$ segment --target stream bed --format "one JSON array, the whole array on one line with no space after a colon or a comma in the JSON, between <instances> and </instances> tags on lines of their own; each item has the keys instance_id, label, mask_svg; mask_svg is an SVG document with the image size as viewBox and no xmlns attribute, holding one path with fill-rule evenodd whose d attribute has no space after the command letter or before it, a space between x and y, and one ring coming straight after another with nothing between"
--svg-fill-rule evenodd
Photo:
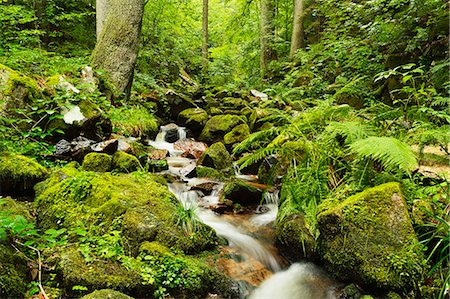
<instances>
[{"instance_id":1,"label":"stream bed","mask_svg":"<svg viewBox=\"0 0 450 299\"><path fill-rule=\"evenodd\" d=\"M160 173L173 176L175 181L169 184L169 189L176 197L185 209L192 209L199 220L213 229L218 236L227 240L228 245L220 248L224 258L221 262L221 270L226 274L240 283L240 290L241 298L260 299L332 299L337 298L336 294L338 283L329 278L324 271L312 263L305 262L290 264L280 256L275 245L274 224L278 209L279 190L274 190L264 193L264 202L253 211L240 214L229 213L221 214L214 212L211 208L219 203L220 192L224 186L224 182L203 178L189 177L185 176L197 165L197 159L182 157L183 151L175 149L174 142L186 138L186 130L182 127L177 128L177 138L172 138L168 143L166 136L168 130L163 126L154 141L147 143L157 149L167 150L170 154L167 158L168 169ZM210 184L214 186L210 193L192 188L201 184ZM235 169L237 179L253 181L258 177L242 175Z\"/></svg>"}]
</instances>

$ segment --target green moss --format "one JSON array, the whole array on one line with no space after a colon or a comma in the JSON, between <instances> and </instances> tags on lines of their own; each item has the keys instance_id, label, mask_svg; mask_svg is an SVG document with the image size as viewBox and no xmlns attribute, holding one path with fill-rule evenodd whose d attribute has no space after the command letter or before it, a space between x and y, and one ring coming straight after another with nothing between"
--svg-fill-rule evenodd
<instances>
[{"instance_id":1,"label":"green moss","mask_svg":"<svg viewBox=\"0 0 450 299\"><path fill-rule=\"evenodd\" d=\"M249 136L251 132L249 126L246 124L240 124L233 128L230 133L225 134L224 139L224 144L229 145L241 142Z\"/></svg>"},{"instance_id":2,"label":"green moss","mask_svg":"<svg viewBox=\"0 0 450 299\"><path fill-rule=\"evenodd\" d=\"M227 199L233 201L234 203L238 203L243 205L254 204L260 204L262 200L262 191L252 186L241 180L235 179L226 183L221 194L221 200L223 203Z\"/></svg>"},{"instance_id":3,"label":"green moss","mask_svg":"<svg viewBox=\"0 0 450 299\"><path fill-rule=\"evenodd\" d=\"M84 170L88 171L103 172L107 172L111 170L112 162L112 158L108 154L100 153L88 153L84 158L82 166Z\"/></svg>"},{"instance_id":4,"label":"green moss","mask_svg":"<svg viewBox=\"0 0 450 299\"><path fill-rule=\"evenodd\" d=\"M29 270L27 266L27 261L23 258L11 247L4 244L0 243L0 298L24 298L27 287L29 280L28 276Z\"/></svg>"},{"instance_id":5,"label":"green moss","mask_svg":"<svg viewBox=\"0 0 450 299\"><path fill-rule=\"evenodd\" d=\"M84 99L78 103L78 105L82 114L87 118L85 119L91 119L97 117L101 115L101 112L99 106L89 99Z\"/></svg>"},{"instance_id":6,"label":"green moss","mask_svg":"<svg viewBox=\"0 0 450 299\"><path fill-rule=\"evenodd\" d=\"M184 124L191 126L193 125L196 126L204 126L206 122L208 119L208 115L206 111L200 108L190 108L183 110L178 116L179 120Z\"/></svg>"},{"instance_id":7,"label":"green moss","mask_svg":"<svg viewBox=\"0 0 450 299\"><path fill-rule=\"evenodd\" d=\"M232 166L232 160L230 155L222 142L217 142L210 146L203 154L198 161L198 164L203 166L212 167L216 169L220 170L228 168Z\"/></svg>"},{"instance_id":8,"label":"green moss","mask_svg":"<svg viewBox=\"0 0 450 299\"><path fill-rule=\"evenodd\" d=\"M241 123L245 123L242 118L236 115L217 115L208 120L200 135L199 139L203 141L212 142L222 140L224 135L232 130L236 126Z\"/></svg>"},{"instance_id":9,"label":"green moss","mask_svg":"<svg viewBox=\"0 0 450 299\"><path fill-rule=\"evenodd\" d=\"M9 215L18 215L22 216L29 221L34 221L34 217L32 215L32 210L30 206L26 203L24 202L20 202L15 200L10 197L6 197L4 198L0 198L0 211L5 213Z\"/></svg>"},{"instance_id":10,"label":"green moss","mask_svg":"<svg viewBox=\"0 0 450 299\"><path fill-rule=\"evenodd\" d=\"M142 243L139 249L139 253L142 255L161 256L173 256L173 254L170 249L163 245L158 242L149 242L147 241Z\"/></svg>"},{"instance_id":11,"label":"green moss","mask_svg":"<svg viewBox=\"0 0 450 299\"><path fill-rule=\"evenodd\" d=\"M133 299L133 298L120 292L110 289L103 289L101 290L97 290L87 295L82 297L81 299Z\"/></svg>"},{"instance_id":12,"label":"green moss","mask_svg":"<svg viewBox=\"0 0 450 299\"><path fill-rule=\"evenodd\" d=\"M203 178L219 179L218 180L224 179L225 176L219 171L215 169L210 167L198 166L196 168L196 173L198 177Z\"/></svg>"},{"instance_id":13,"label":"green moss","mask_svg":"<svg viewBox=\"0 0 450 299\"><path fill-rule=\"evenodd\" d=\"M9 75L5 78L7 82L6 87L3 91L4 95L8 96L12 96L14 99L17 95L17 87L21 87L25 88L25 92L27 99L35 99L38 95L39 88L35 80L27 76L23 75L16 71L15 71L8 67L0 64L0 71L8 74Z\"/></svg>"},{"instance_id":14,"label":"green moss","mask_svg":"<svg viewBox=\"0 0 450 299\"><path fill-rule=\"evenodd\" d=\"M144 137L150 137L154 135L158 132L158 122L154 115L147 110L141 107L121 107L119 108L114 108L109 111L108 115L112 122L114 132L125 136Z\"/></svg>"},{"instance_id":15,"label":"green moss","mask_svg":"<svg viewBox=\"0 0 450 299\"><path fill-rule=\"evenodd\" d=\"M119 172L123 172L128 173L135 171L142 168L138 159L134 156L121 151L117 151L113 156L112 161L112 165L113 169Z\"/></svg>"},{"instance_id":16,"label":"green moss","mask_svg":"<svg viewBox=\"0 0 450 299\"><path fill-rule=\"evenodd\" d=\"M303 214L293 214L277 224L276 234L279 241L289 254L297 258L314 258L316 254L316 241L314 237L311 233L307 223Z\"/></svg>"},{"instance_id":17,"label":"green moss","mask_svg":"<svg viewBox=\"0 0 450 299\"><path fill-rule=\"evenodd\" d=\"M47 169L42 166L30 158L20 155L3 152L0 155L0 189L2 194L25 195L31 195L33 192L33 186L38 182L43 180L48 173Z\"/></svg>"},{"instance_id":18,"label":"green moss","mask_svg":"<svg viewBox=\"0 0 450 299\"><path fill-rule=\"evenodd\" d=\"M364 191L348 198L342 202L325 200L319 207L317 218L320 232L319 243L319 251L328 268L342 279L349 279L367 286L383 289L403 291L413 288L420 278L422 258L417 238L413 229L399 183L388 183Z\"/></svg>"}]
</instances>

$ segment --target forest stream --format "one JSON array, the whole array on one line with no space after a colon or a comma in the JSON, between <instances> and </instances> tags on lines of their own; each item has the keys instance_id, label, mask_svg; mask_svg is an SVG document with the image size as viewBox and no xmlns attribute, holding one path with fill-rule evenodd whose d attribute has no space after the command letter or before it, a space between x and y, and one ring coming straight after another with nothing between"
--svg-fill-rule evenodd
<instances>
[{"instance_id":1,"label":"forest stream","mask_svg":"<svg viewBox=\"0 0 450 299\"><path fill-rule=\"evenodd\" d=\"M174 143L165 142L166 131L163 125L155 140L147 142L155 148L169 151L168 163L169 169L160 173L175 176L175 181L169 185L169 189L176 197L186 210L193 210L200 221L214 229L217 235L227 240L228 244L222 248L222 252L231 252L230 259L224 269L226 274L240 282L240 290L241 298L262 299L266 298L303 299L337 299L336 290L338 283L329 278L324 271L312 263L307 261L290 264L279 254L275 245L274 224L278 210L279 190L271 190L264 193L263 202L254 209L243 214L228 213L222 215L209 209L219 203L219 195L224 186L223 182L206 178L189 178L185 175L190 166L196 165L196 159L181 157L183 151L174 149ZM256 176L240 174L238 167L234 167L236 177L244 181L253 182L257 180ZM192 190L195 186L208 183L213 184L213 190L208 194L199 190ZM178 141L186 138L186 128L178 126Z\"/></svg>"}]
</instances>

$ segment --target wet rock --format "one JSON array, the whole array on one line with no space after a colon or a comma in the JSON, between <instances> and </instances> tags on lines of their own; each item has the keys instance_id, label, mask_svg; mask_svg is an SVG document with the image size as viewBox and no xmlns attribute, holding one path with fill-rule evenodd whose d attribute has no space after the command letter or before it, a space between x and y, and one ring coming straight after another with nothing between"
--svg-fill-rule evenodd
<instances>
[{"instance_id":1,"label":"wet rock","mask_svg":"<svg viewBox=\"0 0 450 299\"><path fill-rule=\"evenodd\" d=\"M218 170L221 170L232 167L232 159L230 155L222 142L217 142L212 145L205 151L198 161L198 165L214 168Z\"/></svg>"},{"instance_id":2,"label":"wet rock","mask_svg":"<svg viewBox=\"0 0 450 299\"><path fill-rule=\"evenodd\" d=\"M248 125L246 124L240 124L235 127L228 133L224 135L224 141L225 145L230 146L236 143L238 143L242 141L247 138L250 134L250 129Z\"/></svg>"},{"instance_id":3,"label":"wet rock","mask_svg":"<svg viewBox=\"0 0 450 299\"><path fill-rule=\"evenodd\" d=\"M195 164L191 164L187 166L180 170L180 175L183 177L190 178L194 178L196 175L196 166Z\"/></svg>"},{"instance_id":4,"label":"wet rock","mask_svg":"<svg viewBox=\"0 0 450 299\"><path fill-rule=\"evenodd\" d=\"M216 179L220 180L225 178L225 175L219 171L215 169L210 167L198 166L196 168L197 177L201 178L205 178Z\"/></svg>"},{"instance_id":5,"label":"wet rock","mask_svg":"<svg viewBox=\"0 0 450 299\"><path fill-rule=\"evenodd\" d=\"M108 154L100 153L88 153L84 158L82 165L83 169L87 171L102 172L106 172L111 171L112 165L112 158Z\"/></svg>"},{"instance_id":6,"label":"wet rock","mask_svg":"<svg viewBox=\"0 0 450 299\"><path fill-rule=\"evenodd\" d=\"M119 172L130 173L142 168L140 163L138 159L134 156L126 153L125 152L117 151L113 156L112 161L112 165L113 169Z\"/></svg>"},{"instance_id":7,"label":"wet rock","mask_svg":"<svg viewBox=\"0 0 450 299\"><path fill-rule=\"evenodd\" d=\"M0 195L23 196L32 196L34 192L33 188L35 184L45 179L48 173L47 169L32 159L21 155L4 152L0 152Z\"/></svg>"},{"instance_id":8,"label":"wet rock","mask_svg":"<svg viewBox=\"0 0 450 299\"><path fill-rule=\"evenodd\" d=\"M81 299L133 299L133 298L120 292L110 289L103 289L101 290L97 290L89 294L82 297Z\"/></svg>"},{"instance_id":9,"label":"wet rock","mask_svg":"<svg viewBox=\"0 0 450 299\"><path fill-rule=\"evenodd\" d=\"M181 139L183 140L178 140L174 145L174 149L177 150L183 151L183 152L182 156L185 157L199 159L203 153L207 150L208 147L206 143L196 141L192 139Z\"/></svg>"},{"instance_id":10,"label":"wet rock","mask_svg":"<svg viewBox=\"0 0 450 299\"><path fill-rule=\"evenodd\" d=\"M212 118L208 120L199 137L200 141L210 142L214 142L222 140L225 135L229 132L236 126L245 122L243 118L237 115L217 115L212 117Z\"/></svg>"},{"instance_id":11,"label":"wet rock","mask_svg":"<svg viewBox=\"0 0 450 299\"><path fill-rule=\"evenodd\" d=\"M153 148L148 150L148 157L153 160L162 160L169 156L169 152L168 150L160 149Z\"/></svg>"},{"instance_id":12,"label":"wet rock","mask_svg":"<svg viewBox=\"0 0 450 299\"><path fill-rule=\"evenodd\" d=\"M214 189L218 184L219 183L211 182L205 182L207 183L202 183L194 186L189 190L197 190L201 191L206 195L207 195L211 194Z\"/></svg>"},{"instance_id":13,"label":"wet rock","mask_svg":"<svg viewBox=\"0 0 450 299\"><path fill-rule=\"evenodd\" d=\"M165 137L164 139L166 142L173 143L180 139L179 131L179 127L175 124L171 123L161 127L161 129L164 133L165 131Z\"/></svg>"},{"instance_id":14,"label":"wet rock","mask_svg":"<svg viewBox=\"0 0 450 299\"><path fill-rule=\"evenodd\" d=\"M225 199L231 200L234 203L238 203L242 205L257 205L261 204L263 191L254 187L241 180L232 180L231 182L227 182L224 187L221 194L221 199L222 203Z\"/></svg>"},{"instance_id":15,"label":"wet rock","mask_svg":"<svg viewBox=\"0 0 450 299\"><path fill-rule=\"evenodd\" d=\"M379 289L404 291L413 289L421 274L423 258L422 254L417 246L418 242L417 237L412 226L406 203L398 183L387 183L364 191L348 198L341 202L331 199L327 199L320 205L317 217L320 234L318 242L319 253L327 268L338 277L345 280L350 280L362 286Z\"/></svg>"}]
</instances>

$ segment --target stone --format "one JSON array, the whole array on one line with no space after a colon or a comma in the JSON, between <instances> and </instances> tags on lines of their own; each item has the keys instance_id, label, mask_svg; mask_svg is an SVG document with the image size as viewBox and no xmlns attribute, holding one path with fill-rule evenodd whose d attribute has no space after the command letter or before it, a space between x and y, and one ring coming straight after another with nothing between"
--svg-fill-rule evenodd
<instances>
[{"instance_id":1,"label":"stone","mask_svg":"<svg viewBox=\"0 0 450 299\"><path fill-rule=\"evenodd\" d=\"M229 146L230 145L241 142L247 138L250 134L250 129L248 125L246 124L240 124L235 127L228 133L224 135L224 141L225 145Z\"/></svg>"},{"instance_id":2,"label":"stone","mask_svg":"<svg viewBox=\"0 0 450 299\"><path fill-rule=\"evenodd\" d=\"M180 139L179 131L179 127L175 124L173 123L171 123L161 127L161 130L166 133L164 139L166 142L173 143Z\"/></svg>"},{"instance_id":3,"label":"stone","mask_svg":"<svg viewBox=\"0 0 450 299\"><path fill-rule=\"evenodd\" d=\"M185 157L199 159L203 153L207 150L208 146L208 145L202 142L195 141L194 139L183 139L175 142L174 147L175 150L179 150L183 152L182 156Z\"/></svg>"},{"instance_id":4,"label":"stone","mask_svg":"<svg viewBox=\"0 0 450 299\"><path fill-rule=\"evenodd\" d=\"M196 190L201 191L206 195L208 195L212 193L212 192L218 184L219 183L213 182L205 182L207 183L202 183L194 186L189 189L192 190Z\"/></svg>"},{"instance_id":5,"label":"stone","mask_svg":"<svg viewBox=\"0 0 450 299\"><path fill-rule=\"evenodd\" d=\"M190 109L183 110L178 116L178 120L181 124L185 125L190 128L195 135L198 136L202 130L208 119L208 115L206 111L200 108L188 108Z\"/></svg>"},{"instance_id":6,"label":"stone","mask_svg":"<svg viewBox=\"0 0 450 299\"><path fill-rule=\"evenodd\" d=\"M252 186L243 181L237 179L226 183L223 189L220 197L222 203L226 199L230 200L234 203L238 203L242 205L258 205L262 203L263 197L262 199L263 191L259 189Z\"/></svg>"},{"instance_id":7,"label":"stone","mask_svg":"<svg viewBox=\"0 0 450 299\"><path fill-rule=\"evenodd\" d=\"M120 141L116 139L111 139L109 140L108 140L91 145L91 149L93 152L111 154L111 155L115 153L119 148ZM120 150L125 152L127 148L123 148L123 145L121 150L120 148Z\"/></svg>"},{"instance_id":8,"label":"stone","mask_svg":"<svg viewBox=\"0 0 450 299\"><path fill-rule=\"evenodd\" d=\"M33 196L34 192L33 188L35 184L45 179L48 174L47 169L32 159L21 155L4 152L0 152L0 195L23 196Z\"/></svg>"},{"instance_id":9,"label":"stone","mask_svg":"<svg viewBox=\"0 0 450 299\"><path fill-rule=\"evenodd\" d=\"M30 280L28 276L29 270L26 259L17 253L13 247L0 243L0 298L24 298L27 291Z\"/></svg>"},{"instance_id":10,"label":"stone","mask_svg":"<svg viewBox=\"0 0 450 299\"><path fill-rule=\"evenodd\" d=\"M232 167L232 159L230 155L222 142L217 142L212 145L205 151L198 161L198 165L210 167L220 170Z\"/></svg>"},{"instance_id":11,"label":"stone","mask_svg":"<svg viewBox=\"0 0 450 299\"><path fill-rule=\"evenodd\" d=\"M419 247L417 237L412 226L406 203L401 191L400 184L393 182L374 187L352 196L341 202L334 199L326 199L318 208L317 220L320 233L318 241L318 252L327 269L341 279L352 281L364 287L405 292L414 288L421 276L423 257Z\"/></svg>"},{"instance_id":12,"label":"stone","mask_svg":"<svg viewBox=\"0 0 450 299\"><path fill-rule=\"evenodd\" d=\"M216 142L222 140L225 135L229 132L236 126L245 122L242 117L235 115L217 115L212 117L212 118L208 120L199 137L200 141L211 142Z\"/></svg>"},{"instance_id":13,"label":"stone","mask_svg":"<svg viewBox=\"0 0 450 299\"><path fill-rule=\"evenodd\" d=\"M81 299L133 299L133 297L131 297L120 292L110 289L104 289L100 290L97 290L89 294L82 297Z\"/></svg>"},{"instance_id":14,"label":"stone","mask_svg":"<svg viewBox=\"0 0 450 299\"><path fill-rule=\"evenodd\" d=\"M172 117L172 119L176 119L181 112L187 109L192 108L196 108L196 105L194 101L188 96L182 93L174 91L175 90L168 89L166 92L166 98L170 108L170 114Z\"/></svg>"},{"instance_id":15,"label":"stone","mask_svg":"<svg viewBox=\"0 0 450 299\"><path fill-rule=\"evenodd\" d=\"M112 159L110 155L102 153L88 153L84 158L82 165L83 169L87 171L102 172L106 172L111 171L112 165Z\"/></svg>"},{"instance_id":16,"label":"stone","mask_svg":"<svg viewBox=\"0 0 450 299\"><path fill-rule=\"evenodd\" d=\"M152 160L162 160L169 156L169 152L168 150L160 149L153 148L148 150L148 157Z\"/></svg>"},{"instance_id":17,"label":"stone","mask_svg":"<svg viewBox=\"0 0 450 299\"><path fill-rule=\"evenodd\" d=\"M190 178L194 178L196 175L196 165L194 164L190 164L180 170L180 175L183 177Z\"/></svg>"},{"instance_id":18,"label":"stone","mask_svg":"<svg viewBox=\"0 0 450 299\"><path fill-rule=\"evenodd\" d=\"M128 173L136 171L142 168L142 167L138 159L134 156L121 151L117 151L113 156L112 161L112 168L117 171L120 172Z\"/></svg>"},{"instance_id":19,"label":"stone","mask_svg":"<svg viewBox=\"0 0 450 299\"><path fill-rule=\"evenodd\" d=\"M158 172L164 171L169 169L168 161L166 159L154 160L149 159L147 162L148 171L157 173Z\"/></svg>"}]
</instances>

